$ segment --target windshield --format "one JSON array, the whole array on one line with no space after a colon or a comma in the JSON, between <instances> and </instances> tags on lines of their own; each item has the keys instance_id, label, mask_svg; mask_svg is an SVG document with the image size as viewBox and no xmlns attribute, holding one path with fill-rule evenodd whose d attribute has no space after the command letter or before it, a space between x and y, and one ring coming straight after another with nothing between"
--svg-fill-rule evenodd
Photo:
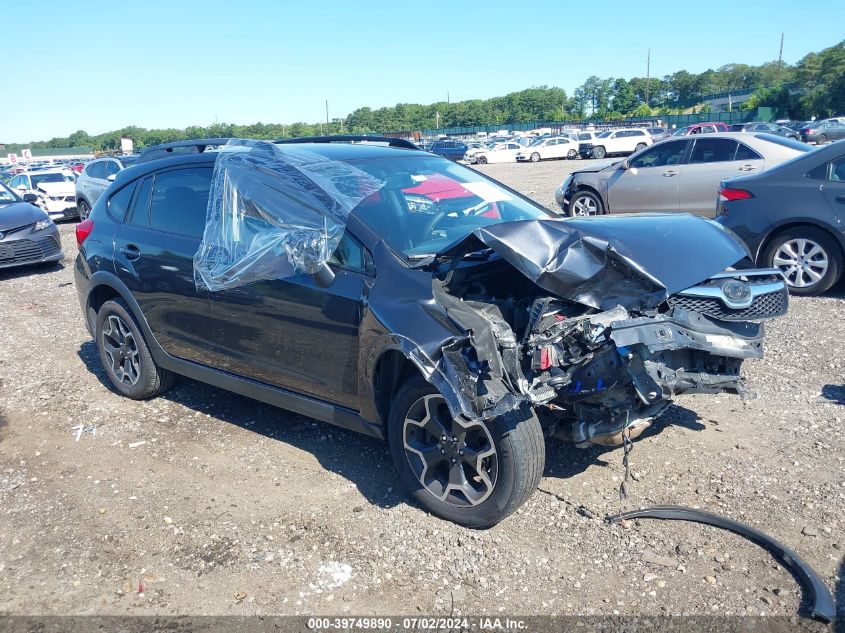
<instances>
[{"instance_id":1,"label":"windshield","mask_svg":"<svg viewBox=\"0 0 845 633\"><path fill-rule=\"evenodd\" d=\"M597 138L606 138L610 136L613 132L611 131L605 131L598 135Z\"/></svg>"},{"instance_id":2,"label":"windshield","mask_svg":"<svg viewBox=\"0 0 845 633\"><path fill-rule=\"evenodd\" d=\"M692 127L682 127L684 128L680 128L673 133L674 136L679 136L686 135L691 128Z\"/></svg>"},{"instance_id":3,"label":"windshield","mask_svg":"<svg viewBox=\"0 0 845 633\"><path fill-rule=\"evenodd\" d=\"M31 177L33 189L44 183L70 182L74 182L74 180L71 176L60 173L54 173L38 174L32 174Z\"/></svg>"},{"instance_id":4,"label":"windshield","mask_svg":"<svg viewBox=\"0 0 845 633\"><path fill-rule=\"evenodd\" d=\"M411 156L354 160L349 163L387 183L382 189L363 200L353 212L395 251L411 261L426 259L466 236L475 229L507 221L554 217L550 213L476 172L442 158L434 156L413 155Z\"/></svg>"},{"instance_id":5,"label":"windshield","mask_svg":"<svg viewBox=\"0 0 845 633\"><path fill-rule=\"evenodd\" d=\"M4 205L7 204L18 202L19 198L4 184L0 181L0 204Z\"/></svg>"},{"instance_id":6,"label":"windshield","mask_svg":"<svg viewBox=\"0 0 845 633\"><path fill-rule=\"evenodd\" d=\"M543 143L546 139L542 138L537 138L539 139L536 139L530 143L529 147L532 147L537 146Z\"/></svg>"}]
</instances>

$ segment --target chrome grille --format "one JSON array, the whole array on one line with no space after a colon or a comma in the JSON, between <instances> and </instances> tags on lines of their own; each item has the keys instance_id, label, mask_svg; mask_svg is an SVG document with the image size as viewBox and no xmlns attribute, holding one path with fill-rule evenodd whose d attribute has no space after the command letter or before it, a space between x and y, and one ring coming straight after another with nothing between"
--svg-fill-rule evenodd
<instances>
[{"instance_id":1,"label":"chrome grille","mask_svg":"<svg viewBox=\"0 0 845 633\"><path fill-rule=\"evenodd\" d=\"M765 319L781 315L786 312L787 303L783 292L778 291L757 296L750 307L739 309L731 309L724 305L721 300L714 298L693 297L674 295L668 300L671 306L697 312L715 318L728 321Z\"/></svg>"}]
</instances>

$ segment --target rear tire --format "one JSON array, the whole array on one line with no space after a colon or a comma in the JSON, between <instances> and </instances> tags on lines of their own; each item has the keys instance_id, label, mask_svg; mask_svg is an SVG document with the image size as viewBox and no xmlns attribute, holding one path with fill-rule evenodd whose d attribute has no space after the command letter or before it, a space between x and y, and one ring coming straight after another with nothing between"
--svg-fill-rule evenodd
<instances>
[{"instance_id":1,"label":"rear tire","mask_svg":"<svg viewBox=\"0 0 845 633\"><path fill-rule=\"evenodd\" d=\"M569 151L567 155L567 159L571 160L575 160L577 158L578 154L577 150L573 149Z\"/></svg>"},{"instance_id":2,"label":"rear tire","mask_svg":"<svg viewBox=\"0 0 845 633\"><path fill-rule=\"evenodd\" d=\"M635 148L634 152L638 152L645 148L647 144L643 143L638 143Z\"/></svg>"},{"instance_id":3,"label":"rear tire","mask_svg":"<svg viewBox=\"0 0 845 633\"><path fill-rule=\"evenodd\" d=\"M817 137L817 142L816 140L817 145L822 145L826 143L827 139L826 135L822 134Z\"/></svg>"},{"instance_id":4,"label":"rear tire","mask_svg":"<svg viewBox=\"0 0 845 633\"><path fill-rule=\"evenodd\" d=\"M83 199L77 202L77 209L80 221L87 219L90 215L91 209L89 204Z\"/></svg>"},{"instance_id":5,"label":"rear tire","mask_svg":"<svg viewBox=\"0 0 845 633\"><path fill-rule=\"evenodd\" d=\"M122 299L107 300L99 309L96 322L95 341L103 367L113 386L122 394L130 398L139 400L152 398L167 390L173 383L174 375L156 365L140 330L128 307Z\"/></svg>"},{"instance_id":6,"label":"rear tire","mask_svg":"<svg viewBox=\"0 0 845 633\"><path fill-rule=\"evenodd\" d=\"M601 159L605 158L606 154L606 149L602 146L598 146L593 148L592 153L592 157L596 159Z\"/></svg>"},{"instance_id":7,"label":"rear tire","mask_svg":"<svg viewBox=\"0 0 845 633\"><path fill-rule=\"evenodd\" d=\"M539 483L545 464L545 446L541 425L531 409L512 411L494 419L483 422L459 422L452 419L444 400L437 390L417 373L405 382L394 397L388 421L388 437L391 456L403 486L410 496L424 509L441 518L473 528L484 528L494 525L515 511L529 498ZM453 482L462 482L462 486L452 487ZM455 444L446 433L458 439Z\"/></svg>"},{"instance_id":8,"label":"rear tire","mask_svg":"<svg viewBox=\"0 0 845 633\"><path fill-rule=\"evenodd\" d=\"M785 276L790 293L795 295L812 296L823 293L838 281L843 265L843 253L835 239L825 232L814 227L804 226L788 229L775 236L766 249L763 259L765 265L781 269Z\"/></svg>"}]
</instances>

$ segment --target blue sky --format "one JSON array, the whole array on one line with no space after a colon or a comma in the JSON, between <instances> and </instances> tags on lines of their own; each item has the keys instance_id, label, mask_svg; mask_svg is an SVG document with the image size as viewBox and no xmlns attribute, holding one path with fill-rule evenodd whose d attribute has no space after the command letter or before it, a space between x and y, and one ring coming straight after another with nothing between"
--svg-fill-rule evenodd
<instances>
[{"instance_id":1,"label":"blue sky","mask_svg":"<svg viewBox=\"0 0 845 633\"><path fill-rule=\"evenodd\" d=\"M129 125L183 128L192 124L315 121L325 118L325 99L329 99L330 117L344 116L358 106L380 107L401 102L427 103L438 100L490 97L536 85L557 85L570 93L590 75L622 77L645 76L646 50L652 48L652 77L683 69L696 73L732 62L756 64L777 58L780 33L785 32L784 60L792 64L809 52L831 46L845 37L845 2L817 0L807 12L784 0L745 2L713 0L690 9L685 1L654 5L612 1L581 3L554 1L365 1L359 2L263 0L40 1L19 5L38 19L27 18L17 33L13 21L6 23L7 42L16 42L18 51L6 57L7 100L0 126L0 142L23 142L67 135L80 128L95 134Z\"/></svg>"}]
</instances>

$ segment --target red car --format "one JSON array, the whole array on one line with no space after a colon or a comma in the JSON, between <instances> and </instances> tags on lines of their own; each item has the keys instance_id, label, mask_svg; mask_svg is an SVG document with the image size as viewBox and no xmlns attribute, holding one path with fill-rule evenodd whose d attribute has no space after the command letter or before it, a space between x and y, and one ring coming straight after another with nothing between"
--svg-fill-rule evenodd
<instances>
[{"instance_id":1,"label":"red car","mask_svg":"<svg viewBox=\"0 0 845 633\"><path fill-rule=\"evenodd\" d=\"M671 134L674 136L684 136L696 134L702 134L722 132L728 132L729 130L727 124L720 122L703 122L684 127L678 129Z\"/></svg>"}]
</instances>

